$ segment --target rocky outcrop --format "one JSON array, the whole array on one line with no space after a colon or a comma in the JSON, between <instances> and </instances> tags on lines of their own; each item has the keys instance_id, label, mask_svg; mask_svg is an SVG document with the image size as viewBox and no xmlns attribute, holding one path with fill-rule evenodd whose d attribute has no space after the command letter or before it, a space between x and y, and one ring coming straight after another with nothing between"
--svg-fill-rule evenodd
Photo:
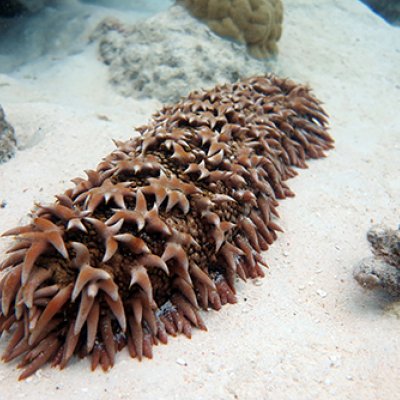
<instances>
[{"instance_id":1,"label":"rocky outcrop","mask_svg":"<svg viewBox=\"0 0 400 400\"><path fill-rule=\"evenodd\" d=\"M400 25L400 0L361 0L366 4L375 12L380 15L388 22L394 25Z\"/></svg>"},{"instance_id":2,"label":"rocky outcrop","mask_svg":"<svg viewBox=\"0 0 400 400\"><path fill-rule=\"evenodd\" d=\"M231 82L256 74L265 74L269 68L267 62L257 60L249 56L245 46L223 39L215 34L204 24L192 17L180 6L175 6L166 11L137 24L128 26L115 19L107 19L98 25L92 35L92 39L98 41L100 59L109 66L110 82L118 92L126 96L158 98L161 102L175 102L195 88L208 88L219 82Z\"/></svg>"},{"instance_id":3,"label":"rocky outcrop","mask_svg":"<svg viewBox=\"0 0 400 400\"><path fill-rule=\"evenodd\" d=\"M17 141L15 135L13 127L6 121L4 111L0 105L0 164L8 160L14 156L16 149L16 145Z\"/></svg>"},{"instance_id":4,"label":"rocky outcrop","mask_svg":"<svg viewBox=\"0 0 400 400\"><path fill-rule=\"evenodd\" d=\"M367 232L367 238L371 245L374 256L363 259L354 269L354 277L360 285L368 289L380 288L394 296L400 296L400 229L394 230L381 225L375 225Z\"/></svg>"},{"instance_id":5,"label":"rocky outcrop","mask_svg":"<svg viewBox=\"0 0 400 400\"><path fill-rule=\"evenodd\" d=\"M27 12L36 12L43 8L47 2L46 0L5 0L0 2L0 17L8 18L17 17Z\"/></svg>"}]
</instances>

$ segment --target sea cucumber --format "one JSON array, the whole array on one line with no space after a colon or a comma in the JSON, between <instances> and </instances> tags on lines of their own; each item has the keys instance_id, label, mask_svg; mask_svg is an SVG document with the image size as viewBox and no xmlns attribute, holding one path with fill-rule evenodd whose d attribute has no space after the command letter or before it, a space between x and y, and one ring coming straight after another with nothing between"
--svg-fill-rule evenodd
<instances>
[{"instance_id":1,"label":"sea cucumber","mask_svg":"<svg viewBox=\"0 0 400 400\"><path fill-rule=\"evenodd\" d=\"M198 309L217 309L225 304L235 302L235 279L262 277L265 263L260 253L271 245L281 229L276 222L278 200L294 195L284 181L297 174L293 167L306 168L305 159L324 157L324 151L333 147L333 140L327 132L327 115L308 87L270 75L215 87L208 91L196 91L175 105L165 106L148 125L139 127L140 136L125 142L116 142L117 148L94 169L86 171L87 178L73 179L75 186L58 196L54 204L36 206L31 224L6 231L3 236L15 235L17 239L2 262L0 331L9 333L3 361L19 358L22 380L47 363L64 368L74 354L83 357L91 355L92 369L100 365L105 371L114 364L116 352L126 346L132 358L152 357L152 344L167 342L167 336L183 333L190 338L192 326L206 329Z\"/></svg>"}]
</instances>

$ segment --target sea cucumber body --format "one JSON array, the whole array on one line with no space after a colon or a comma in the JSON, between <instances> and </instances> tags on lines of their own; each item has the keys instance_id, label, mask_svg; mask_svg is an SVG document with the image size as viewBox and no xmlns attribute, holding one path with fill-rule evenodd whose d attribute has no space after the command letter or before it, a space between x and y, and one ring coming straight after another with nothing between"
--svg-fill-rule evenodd
<instances>
[{"instance_id":1,"label":"sea cucumber body","mask_svg":"<svg viewBox=\"0 0 400 400\"><path fill-rule=\"evenodd\" d=\"M133 358L152 357L152 345L159 342L166 343L168 335L183 333L190 338L192 326L206 329L198 309L219 309L223 304L235 302L235 278L255 278L263 275L264 261L259 253L271 245L280 229L276 222L278 200L294 195L284 181L296 174L294 167L306 167L305 159L323 157L325 151L333 146L326 129L326 114L308 88L273 76L265 76L217 87L209 91L194 92L175 105L164 107L148 125L138 128L140 136L122 143L93 170L86 171L87 178L73 179L75 186L59 196L54 204L37 206L31 224L8 231L3 235L16 235L16 242L2 262L0 332L11 331L3 358L6 362L21 357L22 378L26 378L47 362L64 367L75 353L81 356L91 355L93 368L100 364L105 371L114 364L116 352L126 346Z\"/></svg>"}]
</instances>

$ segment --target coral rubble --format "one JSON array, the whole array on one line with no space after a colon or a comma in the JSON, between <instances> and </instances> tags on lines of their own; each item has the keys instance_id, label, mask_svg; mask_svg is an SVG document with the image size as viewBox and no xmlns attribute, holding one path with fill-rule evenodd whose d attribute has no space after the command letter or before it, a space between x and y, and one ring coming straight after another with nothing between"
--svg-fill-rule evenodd
<instances>
[{"instance_id":1,"label":"coral rubble","mask_svg":"<svg viewBox=\"0 0 400 400\"><path fill-rule=\"evenodd\" d=\"M15 134L13 127L6 121L4 111L0 105L0 163L4 162L8 160L14 156L16 149L17 140Z\"/></svg>"},{"instance_id":2,"label":"coral rubble","mask_svg":"<svg viewBox=\"0 0 400 400\"><path fill-rule=\"evenodd\" d=\"M367 234L367 238L371 245L375 257L368 257L360 261L354 268L354 277L360 285L368 289L380 288L394 296L400 296L400 229L394 230L381 225L376 225L371 227Z\"/></svg>"},{"instance_id":3,"label":"coral rubble","mask_svg":"<svg viewBox=\"0 0 400 400\"><path fill-rule=\"evenodd\" d=\"M192 90L213 86L220 82L233 82L248 76L267 73L268 64L249 56L243 45L227 41L211 33L207 26L192 17L181 6L174 6L167 11L133 25L124 24L115 19L106 19L100 23L91 36L98 44L100 58L109 68L110 83L122 95L127 96L156 98L163 102L175 102Z\"/></svg>"}]
</instances>

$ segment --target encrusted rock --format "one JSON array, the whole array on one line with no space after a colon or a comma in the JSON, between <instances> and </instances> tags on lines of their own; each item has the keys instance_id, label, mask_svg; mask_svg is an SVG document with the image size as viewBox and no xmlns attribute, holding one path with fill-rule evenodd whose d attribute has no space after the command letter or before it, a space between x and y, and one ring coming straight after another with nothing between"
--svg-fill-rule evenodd
<instances>
[{"instance_id":1,"label":"encrusted rock","mask_svg":"<svg viewBox=\"0 0 400 400\"><path fill-rule=\"evenodd\" d=\"M9 18L17 17L27 12L36 12L43 8L47 2L46 0L2 0L0 3L0 17Z\"/></svg>"},{"instance_id":2,"label":"encrusted rock","mask_svg":"<svg viewBox=\"0 0 400 400\"><path fill-rule=\"evenodd\" d=\"M375 12L380 15L388 22L394 25L400 25L400 0L361 0L366 4Z\"/></svg>"},{"instance_id":3,"label":"encrusted rock","mask_svg":"<svg viewBox=\"0 0 400 400\"><path fill-rule=\"evenodd\" d=\"M109 66L110 81L119 93L126 96L158 98L162 102L176 102L186 93L197 88L204 88L212 86L221 81L228 82L256 74L265 74L268 65L249 56L245 46L225 40L214 34L208 27L192 17L181 6L174 6L167 11L132 26L128 26L115 19L105 19L93 32L92 39L99 41L99 54L102 61Z\"/></svg>"},{"instance_id":4,"label":"encrusted rock","mask_svg":"<svg viewBox=\"0 0 400 400\"><path fill-rule=\"evenodd\" d=\"M13 127L6 121L4 111L0 105L0 164L7 161L14 156L16 149L16 145L17 141L15 135Z\"/></svg>"},{"instance_id":5,"label":"encrusted rock","mask_svg":"<svg viewBox=\"0 0 400 400\"><path fill-rule=\"evenodd\" d=\"M394 296L400 296L400 229L394 230L381 225L375 225L367 232L367 238L371 245L375 257L367 257L357 264L354 270L354 277L360 285L368 289L381 288L387 292Z\"/></svg>"}]
</instances>

